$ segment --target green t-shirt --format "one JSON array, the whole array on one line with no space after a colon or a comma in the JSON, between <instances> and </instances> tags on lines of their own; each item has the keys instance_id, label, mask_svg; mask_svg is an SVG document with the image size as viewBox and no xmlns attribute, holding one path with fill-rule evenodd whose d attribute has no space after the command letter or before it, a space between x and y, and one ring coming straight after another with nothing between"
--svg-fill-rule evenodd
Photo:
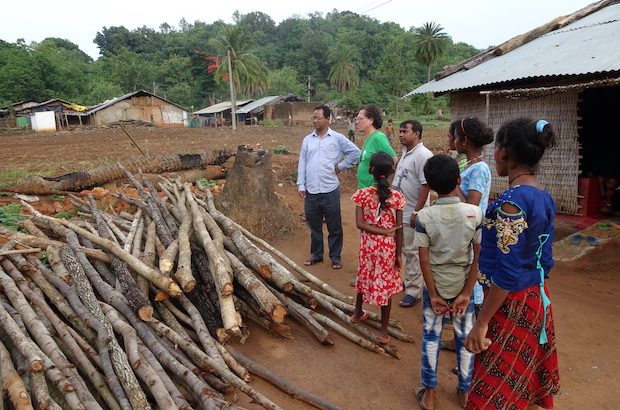
<instances>
[{"instance_id":1,"label":"green t-shirt","mask_svg":"<svg viewBox=\"0 0 620 410\"><path fill-rule=\"evenodd\" d=\"M388 153L391 157L395 157L396 153L391 146L386 135L380 131L376 131L368 137L364 143L361 154L357 172L358 189L369 187L373 185L374 181L374 177L369 172L371 156L375 153L381 151Z\"/></svg>"}]
</instances>

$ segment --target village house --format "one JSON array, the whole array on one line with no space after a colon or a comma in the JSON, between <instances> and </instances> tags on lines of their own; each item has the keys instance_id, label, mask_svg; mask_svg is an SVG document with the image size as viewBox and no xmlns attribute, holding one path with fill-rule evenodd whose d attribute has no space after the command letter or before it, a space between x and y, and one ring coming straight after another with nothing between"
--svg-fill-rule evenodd
<instances>
[{"instance_id":1,"label":"village house","mask_svg":"<svg viewBox=\"0 0 620 410\"><path fill-rule=\"evenodd\" d=\"M594 3L570 15L559 17L548 23L438 73L435 79L414 90L407 95L429 93L450 96L452 120L465 117L478 117L487 122L496 132L504 121L520 117L544 118L553 125L559 138L557 146L548 152L541 163L539 178L555 198L559 212L576 215L596 215L600 207L600 178L620 177L620 162L617 158L620 147L620 137L615 119L617 103L620 99L620 5L617 1L607 0ZM486 160L494 172L491 195L499 195L507 185L506 178L499 178L494 170L493 143L485 151Z\"/></svg>"},{"instance_id":2,"label":"village house","mask_svg":"<svg viewBox=\"0 0 620 410\"><path fill-rule=\"evenodd\" d=\"M89 108L86 114L88 117L88 124L98 126L119 121L139 121L150 122L158 126L183 127L187 125L188 113L183 107L166 99L144 90L139 90L105 102Z\"/></svg>"}]
</instances>

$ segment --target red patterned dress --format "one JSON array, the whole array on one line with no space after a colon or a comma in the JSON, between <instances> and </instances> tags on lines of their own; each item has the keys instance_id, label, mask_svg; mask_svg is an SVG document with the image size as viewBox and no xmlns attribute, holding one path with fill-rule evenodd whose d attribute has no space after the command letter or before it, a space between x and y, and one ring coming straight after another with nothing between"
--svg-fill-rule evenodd
<instances>
[{"instance_id":1,"label":"red patterned dress","mask_svg":"<svg viewBox=\"0 0 620 410\"><path fill-rule=\"evenodd\" d=\"M395 254L396 248L395 237L373 234L362 230L360 240L359 265L356 283L357 292L363 294L363 303L386 306L392 296L402 291L403 287L399 268L395 267ZM364 222L383 228L393 228L396 223L396 210L401 210L405 208L406 202L403 195L394 189L386 202L388 209L379 212L380 203L375 186L357 190L352 198L353 202L362 208Z\"/></svg>"}]
</instances>

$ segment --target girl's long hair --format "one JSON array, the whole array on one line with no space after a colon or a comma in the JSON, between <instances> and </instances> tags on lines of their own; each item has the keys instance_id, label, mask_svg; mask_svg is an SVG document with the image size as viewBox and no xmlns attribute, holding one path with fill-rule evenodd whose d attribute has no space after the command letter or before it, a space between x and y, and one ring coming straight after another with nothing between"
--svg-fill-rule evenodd
<instances>
[{"instance_id":1,"label":"girl's long hair","mask_svg":"<svg viewBox=\"0 0 620 410\"><path fill-rule=\"evenodd\" d=\"M380 202L380 206L379 210L380 212L387 209L386 201L391 195L390 185L387 178L394 172L394 162L391 156L384 152L381 151L376 153L371 157L370 164L370 172L374 177Z\"/></svg>"}]
</instances>

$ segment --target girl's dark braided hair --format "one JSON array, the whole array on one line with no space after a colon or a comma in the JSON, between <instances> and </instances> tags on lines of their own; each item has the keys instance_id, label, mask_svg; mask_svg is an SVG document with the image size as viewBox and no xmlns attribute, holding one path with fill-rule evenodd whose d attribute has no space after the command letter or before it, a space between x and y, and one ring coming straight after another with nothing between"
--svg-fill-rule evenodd
<instances>
[{"instance_id":1,"label":"girl's dark braided hair","mask_svg":"<svg viewBox=\"0 0 620 410\"><path fill-rule=\"evenodd\" d=\"M385 152L379 151L372 155L370 162L370 172L374 177L377 188L377 192L379 197L380 205L379 212L383 211L387 209L386 201L391 195L390 185L387 179L394 171L394 162L391 156Z\"/></svg>"},{"instance_id":2,"label":"girl's dark braided hair","mask_svg":"<svg viewBox=\"0 0 620 410\"><path fill-rule=\"evenodd\" d=\"M556 141L555 133L551 125L545 120L535 120L528 118L518 118L504 123L501 127L496 136L496 146L506 149L510 158L520 165L524 165L532 169L536 168L546 149L554 146Z\"/></svg>"}]
</instances>

